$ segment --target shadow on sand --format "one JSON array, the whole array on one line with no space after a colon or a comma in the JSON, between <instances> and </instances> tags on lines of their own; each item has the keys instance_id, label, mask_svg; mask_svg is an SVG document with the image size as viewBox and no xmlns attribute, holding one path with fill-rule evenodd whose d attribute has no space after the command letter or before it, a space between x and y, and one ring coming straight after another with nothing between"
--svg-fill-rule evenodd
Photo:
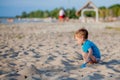
<instances>
[{"instance_id":1,"label":"shadow on sand","mask_svg":"<svg viewBox=\"0 0 120 80\"><path fill-rule=\"evenodd\" d=\"M120 73L120 68L116 68L113 66L118 65L120 66L120 60L111 60L108 62L102 62L101 64L106 66L107 68L111 69L116 72Z\"/></svg>"}]
</instances>

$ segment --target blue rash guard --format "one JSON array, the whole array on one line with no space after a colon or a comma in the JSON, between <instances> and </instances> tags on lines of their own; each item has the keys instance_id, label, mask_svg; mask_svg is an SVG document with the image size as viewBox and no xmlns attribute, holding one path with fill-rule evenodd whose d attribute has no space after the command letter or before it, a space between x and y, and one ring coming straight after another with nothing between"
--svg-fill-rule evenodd
<instances>
[{"instance_id":1,"label":"blue rash guard","mask_svg":"<svg viewBox=\"0 0 120 80\"><path fill-rule=\"evenodd\" d=\"M100 52L98 48L92 41L88 40L87 40L82 44L82 48L83 52L88 53L88 51L91 47L93 54L92 52L93 56L95 56L95 57L100 59L101 57L101 56Z\"/></svg>"}]
</instances>

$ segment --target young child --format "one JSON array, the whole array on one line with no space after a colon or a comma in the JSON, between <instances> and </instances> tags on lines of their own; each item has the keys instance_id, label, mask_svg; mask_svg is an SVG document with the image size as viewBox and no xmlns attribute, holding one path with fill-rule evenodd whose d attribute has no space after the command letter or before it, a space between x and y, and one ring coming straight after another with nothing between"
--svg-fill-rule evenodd
<instances>
[{"instance_id":1,"label":"young child","mask_svg":"<svg viewBox=\"0 0 120 80\"><path fill-rule=\"evenodd\" d=\"M92 41L88 40L88 31L86 29L82 28L83 29L79 29L78 32L77 30L74 36L78 43L79 44L81 45L81 52L80 52L83 58L84 62L80 67L83 68L85 68L87 63L98 63L100 61L101 57L101 56L100 52L98 48Z\"/></svg>"},{"instance_id":2,"label":"young child","mask_svg":"<svg viewBox=\"0 0 120 80\"><path fill-rule=\"evenodd\" d=\"M65 12L62 8L59 12L59 19L60 21L64 21L65 19Z\"/></svg>"}]
</instances>

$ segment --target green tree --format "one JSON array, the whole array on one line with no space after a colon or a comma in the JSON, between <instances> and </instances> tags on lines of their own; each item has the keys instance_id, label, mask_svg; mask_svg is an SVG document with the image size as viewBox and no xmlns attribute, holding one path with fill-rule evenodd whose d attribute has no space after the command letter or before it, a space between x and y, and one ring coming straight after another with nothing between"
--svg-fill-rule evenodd
<instances>
[{"instance_id":1,"label":"green tree","mask_svg":"<svg viewBox=\"0 0 120 80\"><path fill-rule=\"evenodd\" d=\"M106 7L103 6L99 8L99 17L102 17L104 20L106 17Z\"/></svg>"},{"instance_id":2,"label":"green tree","mask_svg":"<svg viewBox=\"0 0 120 80\"><path fill-rule=\"evenodd\" d=\"M95 12L93 11L86 11L84 12L87 17L95 17Z\"/></svg>"},{"instance_id":3,"label":"green tree","mask_svg":"<svg viewBox=\"0 0 120 80\"><path fill-rule=\"evenodd\" d=\"M58 18L59 14L59 10L61 9L56 8L50 12L50 17L54 18Z\"/></svg>"},{"instance_id":4,"label":"green tree","mask_svg":"<svg viewBox=\"0 0 120 80\"><path fill-rule=\"evenodd\" d=\"M120 4L116 4L109 7L110 11L111 9L112 15L113 17L117 17L120 16Z\"/></svg>"},{"instance_id":5,"label":"green tree","mask_svg":"<svg viewBox=\"0 0 120 80\"><path fill-rule=\"evenodd\" d=\"M45 11L44 12L44 16L43 14L44 18L50 17L50 14L48 10L47 10Z\"/></svg>"},{"instance_id":6,"label":"green tree","mask_svg":"<svg viewBox=\"0 0 120 80\"><path fill-rule=\"evenodd\" d=\"M75 18L73 19L78 18L75 14L76 13L76 9L74 8L70 9L67 9L65 10L66 14L67 17L70 18Z\"/></svg>"},{"instance_id":7,"label":"green tree","mask_svg":"<svg viewBox=\"0 0 120 80\"><path fill-rule=\"evenodd\" d=\"M24 18L27 18L28 16L28 14L24 11L23 13L22 11L22 16L20 17Z\"/></svg>"}]
</instances>

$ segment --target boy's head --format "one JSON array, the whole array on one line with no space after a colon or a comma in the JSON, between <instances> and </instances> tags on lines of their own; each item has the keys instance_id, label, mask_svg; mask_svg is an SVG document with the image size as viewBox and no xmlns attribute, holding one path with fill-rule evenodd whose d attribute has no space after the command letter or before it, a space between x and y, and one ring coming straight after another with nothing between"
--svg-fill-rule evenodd
<instances>
[{"instance_id":1,"label":"boy's head","mask_svg":"<svg viewBox=\"0 0 120 80\"><path fill-rule=\"evenodd\" d=\"M75 32L75 36L74 34L75 39L77 39L78 43L82 44L87 38L88 40L88 31L86 29L82 28Z\"/></svg>"}]
</instances>

